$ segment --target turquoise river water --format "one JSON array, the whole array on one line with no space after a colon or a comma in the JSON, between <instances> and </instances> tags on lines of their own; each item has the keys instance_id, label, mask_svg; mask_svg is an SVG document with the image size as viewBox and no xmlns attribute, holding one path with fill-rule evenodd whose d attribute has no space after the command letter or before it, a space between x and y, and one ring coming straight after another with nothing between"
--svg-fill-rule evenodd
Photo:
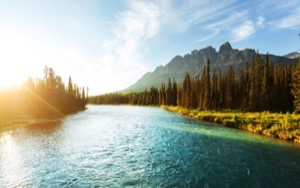
<instances>
[{"instance_id":1,"label":"turquoise river water","mask_svg":"<svg viewBox=\"0 0 300 188\"><path fill-rule=\"evenodd\" d=\"M110 106L96 106L90 105L87 110L66 117L58 121L46 121L42 123L24 126L0 133L0 187L118 187L270 187L300 187L300 145L252 134L244 131L226 128L215 124L195 120L178 115L160 108L152 107Z\"/></svg>"}]
</instances>

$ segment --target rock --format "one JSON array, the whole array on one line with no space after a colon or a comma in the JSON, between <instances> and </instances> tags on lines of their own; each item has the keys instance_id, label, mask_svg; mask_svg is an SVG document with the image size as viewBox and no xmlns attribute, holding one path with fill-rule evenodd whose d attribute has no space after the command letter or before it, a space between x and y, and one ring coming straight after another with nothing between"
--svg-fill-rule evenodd
<instances>
[{"instance_id":1,"label":"rock","mask_svg":"<svg viewBox=\"0 0 300 188\"><path fill-rule=\"evenodd\" d=\"M237 74L239 73L243 66L245 61L251 62L251 58L256 54L255 50L251 49L238 50L232 48L230 43L227 42L220 46L219 52L215 51L217 50L211 46L198 50L194 50L189 54L182 56L178 55L173 58L169 63L164 66L159 66L152 72L147 73L134 84L127 88L122 92L140 92L145 90L145 88L149 88L153 87L160 88L162 82L167 83L169 78L175 79L179 87L180 87L183 81L185 74L188 72L192 78L194 75L201 75L208 59L210 60L211 74L215 71L217 72L221 71L225 72L231 65ZM298 60L273 55L269 55L269 59L275 64L279 64L283 67L287 63L295 64ZM265 58L265 55L262 55L262 58Z\"/></svg>"},{"instance_id":2,"label":"rock","mask_svg":"<svg viewBox=\"0 0 300 188\"><path fill-rule=\"evenodd\" d=\"M220 54L227 54L231 52L233 50L229 42L228 42L224 43L224 44L220 46L219 53Z\"/></svg>"}]
</instances>

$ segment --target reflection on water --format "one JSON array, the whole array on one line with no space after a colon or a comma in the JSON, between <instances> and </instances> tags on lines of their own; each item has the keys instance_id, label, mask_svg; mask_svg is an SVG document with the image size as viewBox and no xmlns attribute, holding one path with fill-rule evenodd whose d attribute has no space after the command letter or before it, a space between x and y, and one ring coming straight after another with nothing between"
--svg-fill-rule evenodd
<instances>
[{"instance_id":1,"label":"reflection on water","mask_svg":"<svg viewBox=\"0 0 300 188\"><path fill-rule=\"evenodd\" d=\"M19 152L17 147L15 145L14 140L10 132L5 132L7 133L2 134L0 138L0 154L1 158L0 159L0 168L2 173L1 178L3 178L1 185L6 185L9 187L13 187L22 185L26 185L26 179L28 179L28 175L24 172L23 165L22 157Z\"/></svg>"},{"instance_id":2,"label":"reflection on water","mask_svg":"<svg viewBox=\"0 0 300 188\"><path fill-rule=\"evenodd\" d=\"M39 121L32 123L29 124L25 127L28 132L36 132L40 133L41 132L45 134L47 133L51 133L55 131L59 128L60 128L61 124L61 120L39 120Z\"/></svg>"},{"instance_id":3,"label":"reflection on water","mask_svg":"<svg viewBox=\"0 0 300 188\"><path fill-rule=\"evenodd\" d=\"M92 186L109 187L240 187L300 187L300 149L298 145L247 133L247 132L229 129L213 124L201 122L187 118L171 113L159 108L120 106L90 106L87 110L67 117L61 120L54 120L32 124L12 131L0 133L0 187L45 187L49 186L58 187L88 187Z\"/></svg>"}]
</instances>

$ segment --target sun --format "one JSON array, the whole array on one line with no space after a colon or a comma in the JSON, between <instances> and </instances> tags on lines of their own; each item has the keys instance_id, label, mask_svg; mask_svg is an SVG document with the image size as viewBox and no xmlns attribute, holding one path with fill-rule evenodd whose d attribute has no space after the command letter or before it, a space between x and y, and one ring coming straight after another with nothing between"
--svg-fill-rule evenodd
<instances>
[{"instance_id":1,"label":"sun","mask_svg":"<svg viewBox=\"0 0 300 188\"><path fill-rule=\"evenodd\" d=\"M28 76L35 72L36 69L41 67L37 67L37 57L40 53L38 48L32 40L18 34L14 33L0 33L0 75L0 89L2 88L18 86L25 82L27 80Z\"/></svg>"},{"instance_id":2,"label":"sun","mask_svg":"<svg viewBox=\"0 0 300 188\"><path fill-rule=\"evenodd\" d=\"M1 58L0 75L0 89L5 88L18 86L23 83L26 79L26 75L19 70L15 70L18 65L14 63L9 64L1 63L3 62Z\"/></svg>"},{"instance_id":3,"label":"sun","mask_svg":"<svg viewBox=\"0 0 300 188\"><path fill-rule=\"evenodd\" d=\"M0 56L0 88L9 87L14 86L20 84L21 80L23 79L24 73L21 72L22 67L22 59L18 47L14 47L18 45L15 41L8 41L8 39L6 39L0 38L0 51L2 52Z\"/></svg>"}]
</instances>

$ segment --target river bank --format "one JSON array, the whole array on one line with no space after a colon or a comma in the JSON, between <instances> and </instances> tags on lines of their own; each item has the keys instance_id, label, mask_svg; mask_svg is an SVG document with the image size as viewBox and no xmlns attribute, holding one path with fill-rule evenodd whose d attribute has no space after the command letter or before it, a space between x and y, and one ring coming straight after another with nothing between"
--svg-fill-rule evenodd
<instances>
[{"instance_id":1,"label":"river bank","mask_svg":"<svg viewBox=\"0 0 300 188\"><path fill-rule=\"evenodd\" d=\"M226 127L234 128L248 131L254 133L284 140L293 141L300 144L300 114L285 114L265 112L245 112L223 111L201 111L194 109L187 109L182 107L174 106L162 106L164 109L181 114L182 115L202 120L216 123L224 125Z\"/></svg>"},{"instance_id":2,"label":"river bank","mask_svg":"<svg viewBox=\"0 0 300 188\"><path fill-rule=\"evenodd\" d=\"M74 109L73 110L69 112L64 114L56 109L51 109L51 113L38 115L34 114L26 113L24 111L24 114L20 113L13 114L7 115L7 116L0 113L0 133L5 131L10 130L24 126L33 125L39 125L44 126L46 125L55 123L59 121L63 118L69 115L77 113L83 111L87 109L85 106L84 108L80 108Z\"/></svg>"},{"instance_id":3,"label":"river bank","mask_svg":"<svg viewBox=\"0 0 300 188\"><path fill-rule=\"evenodd\" d=\"M0 124L0 133L7 131L13 130L19 128L26 126L31 128L39 126L41 128L47 128L47 126L59 123L61 120L61 118L39 118L28 116L23 116L25 117L20 117L8 119L1 119Z\"/></svg>"}]
</instances>

